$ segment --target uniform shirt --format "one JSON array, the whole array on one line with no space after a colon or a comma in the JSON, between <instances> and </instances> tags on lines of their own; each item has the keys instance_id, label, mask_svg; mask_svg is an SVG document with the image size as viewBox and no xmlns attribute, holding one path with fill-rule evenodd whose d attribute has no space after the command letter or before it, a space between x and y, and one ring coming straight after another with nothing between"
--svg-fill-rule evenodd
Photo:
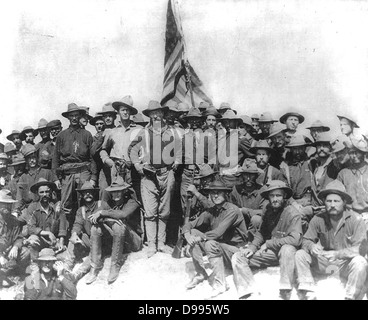
<instances>
[{"instance_id":1,"label":"uniform shirt","mask_svg":"<svg viewBox=\"0 0 368 320\"><path fill-rule=\"evenodd\" d=\"M363 256L366 254L367 248L366 249L367 233L366 226L361 216L355 212L349 210L344 211L342 219L335 232L332 226L328 213L324 212L313 217L309 224L308 229L303 238L302 248L309 253L311 252L313 246L319 241L324 250L334 250L338 251L338 259L350 259L361 254Z\"/></svg>"},{"instance_id":2,"label":"uniform shirt","mask_svg":"<svg viewBox=\"0 0 368 320\"><path fill-rule=\"evenodd\" d=\"M353 199L352 208L358 212L368 212L368 164L364 161L359 168L346 168L340 171L338 175L337 180L341 181L345 185L346 191Z\"/></svg>"},{"instance_id":3,"label":"uniform shirt","mask_svg":"<svg viewBox=\"0 0 368 320\"><path fill-rule=\"evenodd\" d=\"M76 213L76 217L73 225L72 234L74 232L78 235L83 232L87 234L89 237L91 234L91 230L92 224L88 218L90 215L98 211L99 210L106 210L110 209L109 205L106 202L102 201L100 206L98 206L98 201L94 201L92 205L91 206L87 206L85 205L79 208Z\"/></svg>"},{"instance_id":4,"label":"uniform shirt","mask_svg":"<svg viewBox=\"0 0 368 320\"><path fill-rule=\"evenodd\" d=\"M91 133L84 129L70 127L60 132L56 139L55 147L52 162L52 169L56 174L56 170L63 165L69 163L87 163L91 165L90 169L92 174L91 179L96 181L97 177L96 175L97 171L96 164L91 154L91 147L93 142L93 138Z\"/></svg>"},{"instance_id":5,"label":"uniform shirt","mask_svg":"<svg viewBox=\"0 0 368 320\"><path fill-rule=\"evenodd\" d=\"M39 201L31 204L27 209L27 213L30 218L28 229L30 234L39 235L41 231L50 231L57 237L66 236L67 232L67 225L65 213L63 211L59 212L56 212L52 203L49 204L49 211L45 212Z\"/></svg>"},{"instance_id":6,"label":"uniform shirt","mask_svg":"<svg viewBox=\"0 0 368 320\"><path fill-rule=\"evenodd\" d=\"M205 230L205 235L207 240L214 240L218 242L224 243L238 247L244 245L248 239L248 233L243 215L237 206L228 202L225 202L220 208L214 207L210 208L202 213L199 217L194 220L189 222L183 226L183 233L188 232L192 229L198 229Z\"/></svg>"},{"instance_id":7,"label":"uniform shirt","mask_svg":"<svg viewBox=\"0 0 368 320\"><path fill-rule=\"evenodd\" d=\"M128 154L128 149L131 143L141 131L142 127L137 125L132 121L127 128L120 124L120 125L115 128L109 130L105 130L103 143L101 147L100 156L104 163L108 158L123 159L127 161L131 161Z\"/></svg>"},{"instance_id":8,"label":"uniform shirt","mask_svg":"<svg viewBox=\"0 0 368 320\"><path fill-rule=\"evenodd\" d=\"M235 185L230 195L230 202L236 205L240 208L248 208L248 216L251 217L255 215L262 215L268 202L269 201L261 196L260 191L260 185L256 189L249 193L243 188L243 185Z\"/></svg>"},{"instance_id":9,"label":"uniform shirt","mask_svg":"<svg viewBox=\"0 0 368 320\"><path fill-rule=\"evenodd\" d=\"M10 214L0 214L0 254L6 254L14 245L19 249L21 249L23 241L22 228L17 218Z\"/></svg>"},{"instance_id":10,"label":"uniform shirt","mask_svg":"<svg viewBox=\"0 0 368 320\"><path fill-rule=\"evenodd\" d=\"M267 165L263 170L259 168L258 168L261 172L256 181L259 184L262 186L266 184L272 180L278 180L282 181L287 182L287 178L285 176L283 172L282 172L278 169L268 164Z\"/></svg>"},{"instance_id":11,"label":"uniform shirt","mask_svg":"<svg viewBox=\"0 0 368 320\"><path fill-rule=\"evenodd\" d=\"M267 248L276 251L280 250L282 246L286 244L295 246L296 248L301 245L302 237L302 231L301 216L296 211L293 206L289 206L285 207L280 211L276 213L273 210L270 204L268 204L264 214L262 224L259 231L256 232L253 242L249 247L254 252L258 250L264 242L266 244Z\"/></svg>"},{"instance_id":12,"label":"uniform shirt","mask_svg":"<svg viewBox=\"0 0 368 320\"><path fill-rule=\"evenodd\" d=\"M30 191L30 187L37 182L41 178L43 178L50 182L54 182L54 176L51 170L39 167L35 170L30 171L23 173L19 179L17 189L17 194L16 199L19 202L15 204L15 210L19 212L20 211L27 207L30 203L38 201L39 198L38 195Z\"/></svg>"},{"instance_id":13,"label":"uniform shirt","mask_svg":"<svg viewBox=\"0 0 368 320\"><path fill-rule=\"evenodd\" d=\"M118 219L129 225L130 228L134 230L137 234L141 235L142 233L140 215L140 207L138 202L137 202L135 193L133 189L130 189L130 193L126 194L124 198L118 203L115 203L111 198L108 202L108 204L111 209L107 210L102 210L101 217Z\"/></svg>"},{"instance_id":14,"label":"uniform shirt","mask_svg":"<svg viewBox=\"0 0 368 320\"><path fill-rule=\"evenodd\" d=\"M52 165L52 158L54 153L55 145L55 140L48 140L44 145L40 147L39 152L40 157L40 161L44 162L44 167L48 169L51 169ZM42 159L42 154L44 154L44 156L42 160L41 157ZM43 159L48 157L48 159Z\"/></svg>"},{"instance_id":15,"label":"uniform shirt","mask_svg":"<svg viewBox=\"0 0 368 320\"><path fill-rule=\"evenodd\" d=\"M140 163L145 163L149 164L155 168L160 168L169 166L173 164L175 160L177 149L180 145L180 138L177 131L165 125L159 130L154 129L151 124L146 127L141 129L139 134L135 138L129 147L129 156L133 164Z\"/></svg>"}]
</instances>

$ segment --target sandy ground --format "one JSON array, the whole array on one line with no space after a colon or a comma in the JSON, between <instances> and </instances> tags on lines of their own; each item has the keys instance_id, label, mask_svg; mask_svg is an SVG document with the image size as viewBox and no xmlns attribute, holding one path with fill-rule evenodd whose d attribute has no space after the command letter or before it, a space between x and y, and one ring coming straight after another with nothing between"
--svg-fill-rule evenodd
<instances>
[{"instance_id":1,"label":"sandy ground","mask_svg":"<svg viewBox=\"0 0 368 320\"><path fill-rule=\"evenodd\" d=\"M98 278L92 285L86 285L83 277L78 283L78 300L201 300L208 299L211 292L211 288L207 281L190 290L186 290L185 286L190 280L194 274L194 269L191 258L174 259L169 254L157 253L151 259L146 259L146 247L142 251L126 255L126 260L115 283L108 285L107 280L110 263L110 257L105 259L103 270L99 274ZM255 272L255 278L260 294L258 300L272 300L279 299L278 294L279 267L273 267ZM317 281L316 298L323 300L343 300L345 291L338 278L331 276L329 278ZM237 295L232 274L228 271L227 282L230 287L228 291L213 300L237 300ZM12 300L24 283L20 283L13 287L0 290L0 299L5 300ZM292 293L291 300L298 300L295 288ZM208 269L209 275L212 270Z\"/></svg>"}]
</instances>

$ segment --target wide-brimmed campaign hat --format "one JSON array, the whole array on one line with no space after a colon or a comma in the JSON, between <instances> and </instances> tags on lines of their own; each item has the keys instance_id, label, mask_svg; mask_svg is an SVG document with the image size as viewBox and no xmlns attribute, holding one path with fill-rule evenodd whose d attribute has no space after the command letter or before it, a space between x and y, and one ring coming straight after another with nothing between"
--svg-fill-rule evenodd
<instances>
[{"instance_id":1,"label":"wide-brimmed campaign hat","mask_svg":"<svg viewBox=\"0 0 368 320\"><path fill-rule=\"evenodd\" d=\"M43 178L39 178L39 180L30 187L30 191L36 194L37 194L39 187L43 186L47 186L51 188L54 192L56 189L57 188L55 183L48 181L47 180Z\"/></svg>"},{"instance_id":2,"label":"wide-brimmed campaign hat","mask_svg":"<svg viewBox=\"0 0 368 320\"><path fill-rule=\"evenodd\" d=\"M167 108L169 107L165 106L163 107L158 101L152 100L148 102L148 107L141 112L146 116L149 117L149 114L153 111L158 110L162 110L164 112L169 109Z\"/></svg>"},{"instance_id":3,"label":"wide-brimmed campaign hat","mask_svg":"<svg viewBox=\"0 0 368 320\"><path fill-rule=\"evenodd\" d=\"M90 124L94 126L98 120L99 120L103 121L103 118L102 113L101 115L98 111L93 118L92 116L92 119L88 122L90 122Z\"/></svg>"},{"instance_id":4,"label":"wide-brimmed campaign hat","mask_svg":"<svg viewBox=\"0 0 368 320\"><path fill-rule=\"evenodd\" d=\"M203 119L203 116L199 109L195 107L192 107L187 114L183 116L184 119L197 118Z\"/></svg>"},{"instance_id":5,"label":"wide-brimmed campaign hat","mask_svg":"<svg viewBox=\"0 0 368 320\"><path fill-rule=\"evenodd\" d=\"M348 204L352 203L353 201L352 197L346 192L346 189L342 182L338 180L333 180L326 185L325 189L321 190L318 194L318 198L322 200L324 200L328 194L337 194L341 196Z\"/></svg>"},{"instance_id":6,"label":"wide-brimmed campaign hat","mask_svg":"<svg viewBox=\"0 0 368 320\"><path fill-rule=\"evenodd\" d=\"M14 144L10 142L7 142L4 147L4 151L6 154L12 152L12 151L16 151L16 148Z\"/></svg>"},{"instance_id":7,"label":"wide-brimmed campaign hat","mask_svg":"<svg viewBox=\"0 0 368 320\"><path fill-rule=\"evenodd\" d=\"M80 107L81 109L86 111L84 115L82 115L88 119L88 121L91 121L93 118L94 117L89 114L89 109L90 109L89 107L81 106Z\"/></svg>"},{"instance_id":8,"label":"wide-brimmed campaign hat","mask_svg":"<svg viewBox=\"0 0 368 320\"><path fill-rule=\"evenodd\" d=\"M12 198L11 191L7 189L4 189L0 190L0 203L16 203L17 201Z\"/></svg>"},{"instance_id":9,"label":"wide-brimmed campaign hat","mask_svg":"<svg viewBox=\"0 0 368 320\"><path fill-rule=\"evenodd\" d=\"M117 115L116 111L113 107L111 102L107 102L109 103L104 104L102 108L102 111L97 112L102 115L107 114L114 114L115 116Z\"/></svg>"},{"instance_id":10,"label":"wide-brimmed campaign hat","mask_svg":"<svg viewBox=\"0 0 368 320\"><path fill-rule=\"evenodd\" d=\"M43 129L47 128L48 121L46 119L42 118L41 118L38 123L38 125L37 129Z\"/></svg>"},{"instance_id":11,"label":"wide-brimmed campaign hat","mask_svg":"<svg viewBox=\"0 0 368 320\"><path fill-rule=\"evenodd\" d=\"M107 192L118 191L128 189L131 187L131 184L126 183L122 177L118 176L117 177L113 182L112 182L110 186L105 189Z\"/></svg>"},{"instance_id":12,"label":"wide-brimmed campaign hat","mask_svg":"<svg viewBox=\"0 0 368 320\"><path fill-rule=\"evenodd\" d=\"M240 169L239 174L248 173L260 174L260 172L258 169L257 164L255 160L256 159L246 158L243 163L241 168Z\"/></svg>"},{"instance_id":13,"label":"wide-brimmed campaign hat","mask_svg":"<svg viewBox=\"0 0 368 320\"><path fill-rule=\"evenodd\" d=\"M207 192L211 192L211 190L220 190L228 192L232 191L232 189L231 187L227 187L223 182L217 180L210 183L206 188L202 189Z\"/></svg>"},{"instance_id":14,"label":"wide-brimmed campaign hat","mask_svg":"<svg viewBox=\"0 0 368 320\"><path fill-rule=\"evenodd\" d=\"M116 101L112 103L112 107L117 111L119 111L119 109L122 105L123 106L130 108L131 112L131 115L137 114L138 112L138 110L137 109L133 107L133 100L131 96L129 95L128 95L124 97L119 101Z\"/></svg>"},{"instance_id":15,"label":"wide-brimmed campaign hat","mask_svg":"<svg viewBox=\"0 0 368 320\"><path fill-rule=\"evenodd\" d=\"M230 109L229 109L227 110L226 110L224 114L223 114L221 119L220 120L220 121L227 120L237 120L239 126L240 125L243 123L243 120L235 114L234 110Z\"/></svg>"},{"instance_id":16,"label":"wide-brimmed campaign hat","mask_svg":"<svg viewBox=\"0 0 368 320\"><path fill-rule=\"evenodd\" d=\"M274 149L272 149L267 141L268 140L258 140L260 141L254 140L252 143L251 147L248 151L254 154L255 154L258 149L264 149L269 151L270 152L274 152Z\"/></svg>"},{"instance_id":17,"label":"wide-brimmed campaign hat","mask_svg":"<svg viewBox=\"0 0 368 320\"><path fill-rule=\"evenodd\" d=\"M170 100L167 103L166 101L165 107L169 108L167 110L167 111L171 111L176 113L180 113L180 111L178 109L178 103L174 102L176 101Z\"/></svg>"},{"instance_id":18,"label":"wide-brimmed campaign hat","mask_svg":"<svg viewBox=\"0 0 368 320\"><path fill-rule=\"evenodd\" d=\"M352 147L364 153L368 153L368 145L366 140L364 139L353 139L355 138L351 139Z\"/></svg>"},{"instance_id":19,"label":"wide-brimmed campaign hat","mask_svg":"<svg viewBox=\"0 0 368 320\"><path fill-rule=\"evenodd\" d=\"M149 123L149 120L145 120L142 114L141 113L137 113L136 115L131 116L131 120L135 123L144 127Z\"/></svg>"},{"instance_id":20,"label":"wide-brimmed campaign hat","mask_svg":"<svg viewBox=\"0 0 368 320\"><path fill-rule=\"evenodd\" d=\"M272 122L270 123L278 122L278 120L275 120L270 112L264 112L260 117L258 121L261 122Z\"/></svg>"},{"instance_id":21,"label":"wide-brimmed campaign hat","mask_svg":"<svg viewBox=\"0 0 368 320\"><path fill-rule=\"evenodd\" d=\"M305 129L307 129L311 130L312 129L320 129L324 132L330 131L330 127L327 126L322 123L322 121L318 120L317 120L313 122L310 126Z\"/></svg>"},{"instance_id":22,"label":"wide-brimmed campaign hat","mask_svg":"<svg viewBox=\"0 0 368 320\"><path fill-rule=\"evenodd\" d=\"M241 115L240 117L242 120L243 124L253 128L252 124L252 120L251 117L250 117L246 115Z\"/></svg>"},{"instance_id":23,"label":"wide-brimmed campaign hat","mask_svg":"<svg viewBox=\"0 0 368 320\"><path fill-rule=\"evenodd\" d=\"M282 124L278 122L271 124L270 132L267 138L268 139L282 132L285 132L287 130L286 125Z\"/></svg>"},{"instance_id":24,"label":"wide-brimmed campaign hat","mask_svg":"<svg viewBox=\"0 0 368 320\"><path fill-rule=\"evenodd\" d=\"M199 172L193 177L196 179L201 179L217 173L217 171L214 171L211 167L211 166L207 164L203 164L200 168Z\"/></svg>"},{"instance_id":25,"label":"wide-brimmed campaign hat","mask_svg":"<svg viewBox=\"0 0 368 320\"><path fill-rule=\"evenodd\" d=\"M97 192L101 189L93 187L90 181L85 181L81 188L76 189L77 192L80 192L89 191Z\"/></svg>"},{"instance_id":26,"label":"wide-brimmed campaign hat","mask_svg":"<svg viewBox=\"0 0 368 320\"><path fill-rule=\"evenodd\" d=\"M258 121L260 117L259 116L258 114L252 114L251 117L252 120L254 120Z\"/></svg>"},{"instance_id":27,"label":"wide-brimmed campaign hat","mask_svg":"<svg viewBox=\"0 0 368 320\"><path fill-rule=\"evenodd\" d=\"M285 191L286 193L286 198L290 198L292 195L292 190L284 181L278 180L273 180L269 182L268 182L261 193L261 196L265 198L267 198L270 191L281 189Z\"/></svg>"},{"instance_id":28,"label":"wide-brimmed campaign hat","mask_svg":"<svg viewBox=\"0 0 368 320\"><path fill-rule=\"evenodd\" d=\"M9 134L6 138L10 141L14 140L13 139L13 136L16 135L20 135L20 131L16 130L12 130L11 134Z\"/></svg>"},{"instance_id":29,"label":"wide-brimmed campaign hat","mask_svg":"<svg viewBox=\"0 0 368 320\"><path fill-rule=\"evenodd\" d=\"M38 131L34 129L30 126L25 126L27 127L24 127L19 136L22 141L24 141L26 137L25 134L29 132L33 132L33 136L36 137L38 135Z\"/></svg>"},{"instance_id":30,"label":"wide-brimmed campaign hat","mask_svg":"<svg viewBox=\"0 0 368 320\"><path fill-rule=\"evenodd\" d=\"M47 127L49 128L58 127L56 126L61 126L62 124L60 120L56 119L55 120L51 120L51 121L47 123Z\"/></svg>"},{"instance_id":31,"label":"wide-brimmed campaign hat","mask_svg":"<svg viewBox=\"0 0 368 320\"><path fill-rule=\"evenodd\" d=\"M210 115L211 115L217 118L221 118L222 117L221 115L214 106L209 106L203 113L204 117L206 117Z\"/></svg>"},{"instance_id":32,"label":"wide-brimmed campaign hat","mask_svg":"<svg viewBox=\"0 0 368 320\"><path fill-rule=\"evenodd\" d=\"M290 140L290 142L284 147L288 148L303 146L309 146L312 144L308 142L305 136L301 135L293 135Z\"/></svg>"},{"instance_id":33,"label":"wide-brimmed campaign hat","mask_svg":"<svg viewBox=\"0 0 368 320\"><path fill-rule=\"evenodd\" d=\"M293 116L298 118L300 124L303 123L305 118L300 114L296 112L288 112L286 113L282 116L281 116L279 120L281 124L282 122L284 125L288 117Z\"/></svg>"},{"instance_id":34,"label":"wide-brimmed campaign hat","mask_svg":"<svg viewBox=\"0 0 368 320\"><path fill-rule=\"evenodd\" d=\"M332 139L329 133L327 132L323 132L319 134L316 139L314 143L312 144L315 146L320 143L330 143L331 145L331 141Z\"/></svg>"},{"instance_id":35,"label":"wide-brimmed campaign hat","mask_svg":"<svg viewBox=\"0 0 368 320\"><path fill-rule=\"evenodd\" d=\"M25 164L26 162L24 156L22 154L18 153L19 154L15 154L12 158L12 160L11 164L8 165L10 166L14 166L22 164Z\"/></svg>"},{"instance_id":36,"label":"wide-brimmed campaign hat","mask_svg":"<svg viewBox=\"0 0 368 320\"><path fill-rule=\"evenodd\" d=\"M39 255L36 260L39 261L56 261L57 259L54 250L50 248L45 248L40 251Z\"/></svg>"},{"instance_id":37,"label":"wide-brimmed campaign hat","mask_svg":"<svg viewBox=\"0 0 368 320\"><path fill-rule=\"evenodd\" d=\"M201 101L198 107L198 108L201 112L205 112L210 106L210 104L206 101Z\"/></svg>"},{"instance_id":38,"label":"wide-brimmed campaign hat","mask_svg":"<svg viewBox=\"0 0 368 320\"><path fill-rule=\"evenodd\" d=\"M184 113L185 113L189 112L190 108L190 107L187 103L183 102L180 102L177 107L179 111L179 112Z\"/></svg>"},{"instance_id":39,"label":"wide-brimmed campaign hat","mask_svg":"<svg viewBox=\"0 0 368 320\"><path fill-rule=\"evenodd\" d=\"M73 112L78 111L81 115L86 113L86 110L85 110L81 108L76 104L74 103L70 103L69 105L68 103L68 107L67 111L61 113L63 117L68 118L69 114Z\"/></svg>"},{"instance_id":40,"label":"wide-brimmed campaign hat","mask_svg":"<svg viewBox=\"0 0 368 320\"><path fill-rule=\"evenodd\" d=\"M21 149L21 151L23 155L25 158L34 153L37 153L38 151L35 147L34 145L28 143L24 145L23 145Z\"/></svg>"},{"instance_id":41,"label":"wide-brimmed campaign hat","mask_svg":"<svg viewBox=\"0 0 368 320\"><path fill-rule=\"evenodd\" d=\"M225 112L227 110L231 110L231 108L230 104L226 102L223 102L219 105L221 106L217 109L220 113L220 111L223 112L221 111Z\"/></svg>"},{"instance_id":42,"label":"wide-brimmed campaign hat","mask_svg":"<svg viewBox=\"0 0 368 320\"><path fill-rule=\"evenodd\" d=\"M332 153L337 153L341 151L342 151L347 148L347 144L342 139L338 138L331 141L332 147Z\"/></svg>"},{"instance_id":43,"label":"wide-brimmed campaign hat","mask_svg":"<svg viewBox=\"0 0 368 320\"><path fill-rule=\"evenodd\" d=\"M342 115L337 115L337 116L339 119L340 121L343 117L344 118L350 121L353 125L353 127L359 128L359 127L356 120L351 117L352 116Z\"/></svg>"}]
</instances>

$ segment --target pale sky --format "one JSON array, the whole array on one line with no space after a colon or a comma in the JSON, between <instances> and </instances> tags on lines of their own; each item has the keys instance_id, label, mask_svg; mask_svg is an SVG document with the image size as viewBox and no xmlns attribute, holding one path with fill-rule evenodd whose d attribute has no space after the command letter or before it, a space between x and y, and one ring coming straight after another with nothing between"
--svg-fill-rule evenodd
<instances>
[{"instance_id":1,"label":"pale sky","mask_svg":"<svg viewBox=\"0 0 368 320\"><path fill-rule=\"evenodd\" d=\"M246 0L242 1L220 0L178 0L188 57L217 108L221 102L228 102L241 114L249 115L269 111L278 119L283 113L291 109L298 111L306 117L303 128L318 118L338 131L337 113L346 113L355 118L362 128L362 133L368 133L366 122L368 118L368 1L340 1ZM12 129L22 130L27 124L36 127L41 116L49 120L61 118L65 129L68 124L61 114L71 102L90 107L92 116L107 102L119 100L126 95L131 95L138 110L143 110L151 99L161 100L167 0L72 0L56 1L34 0L16 0L3 5L0 15L0 27L2 46L0 63L1 95L2 100L0 126L3 131L0 141L4 143Z\"/></svg>"}]
</instances>

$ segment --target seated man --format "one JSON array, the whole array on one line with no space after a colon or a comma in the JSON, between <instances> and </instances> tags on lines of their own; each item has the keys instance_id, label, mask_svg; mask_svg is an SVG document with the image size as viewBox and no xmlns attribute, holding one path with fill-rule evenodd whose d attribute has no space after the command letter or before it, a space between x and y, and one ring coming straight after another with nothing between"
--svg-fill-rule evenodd
<instances>
[{"instance_id":1,"label":"seated man","mask_svg":"<svg viewBox=\"0 0 368 320\"><path fill-rule=\"evenodd\" d=\"M54 249L58 252L61 252L64 248L64 242L66 235L67 224L64 211L60 211L60 206L54 205L51 200L51 194L56 188L55 184L44 179L40 178L37 183L33 184L30 189L31 191L39 196L39 201L33 203L24 211L19 219L24 223L25 221L28 225L28 231L30 236L25 241L25 243L30 245L31 259L33 261L37 258L41 249L46 248L50 248Z\"/></svg>"},{"instance_id":2,"label":"seated man","mask_svg":"<svg viewBox=\"0 0 368 320\"><path fill-rule=\"evenodd\" d=\"M364 257L367 252L367 232L365 224L361 216L355 212L347 209L347 204L352 204L352 198L346 191L342 183L338 180L334 180L327 185L326 188L319 192L318 197L325 203L326 211L315 215L310 222L308 229L303 238L302 249L296 253L295 260L298 281L299 283L299 297L302 299L314 299L314 279L312 273L326 274L334 270L339 272L340 277L346 284L346 290L345 299L351 300L361 298L365 292L363 290L367 272L367 262Z\"/></svg>"},{"instance_id":3,"label":"seated man","mask_svg":"<svg viewBox=\"0 0 368 320\"><path fill-rule=\"evenodd\" d=\"M99 189L93 187L89 181L86 181L80 189L76 189L81 195L82 201L82 205L77 211L71 234L71 238L69 240L65 263L66 269L72 273L76 282L84 276L91 269L91 260L90 253L91 245L90 240L92 224L90 220L88 219L90 215L94 213L98 210L105 210L110 209L106 202L98 201ZM75 265L76 259L82 259L87 256L87 257L81 266L76 271L72 271Z\"/></svg>"},{"instance_id":4,"label":"seated man","mask_svg":"<svg viewBox=\"0 0 368 320\"><path fill-rule=\"evenodd\" d=\"M248 234L243 215L237 206L226 201L227 194L232 190L220 181L215 181L209 185L206 189L209 193L214 206L205 211L197 218L193 221L189 221L183 228L183 233L187 243L191 246L190 251L195 269L196 274L189 284L187 285L187 289L192 289L209 277L204 267L203 254L206 254L213 269L213 280L211 284L213 291L210 298L218 296L229 289L226 282L225 273L225 264L229 267L232 255L239 250L238 248L246 244L248 240ZM205 228L205 232L198 231L201 229Z\"/></svg>"},{"instance_id":5,"label":"seated man","mask_svg":"<svg viewBox=\"0 0 368 320\"><path fill-rule=\"evenodd\" d=\"M263 213L268 202L265 198L261 196L261 185L257 184L257 179L260 173L254 159L247 158L244 162L240 172L242 184L234 186L230 196L230 202L238 206L243 214L247 227L251 235L251 240L261 225Z\"/></svg>"},{"instance_id":6,"label":"seated man","mask_svg":"<svg viewBox=\"0 0 368 320\"><path fill-rule=\"evenodd\" d=\"M37 264L32 267L31 274L25 279L24 292L24 300L76 300L77 294L77 289L70 276L68 273L64 273L64 266L62 262L58 261L53 250L49 248L42 249L38 258L37 259Z\"/></svg>"},{"instance_id":7,"label":"seated man","mask_svg":"<svg viewBox=\"0 0 368 320\"><path fill-rule=\"evenodd\" d=\"M292 191L283 181L273 180L268 184L266 189L260 194L271 202L267 205L260 230L256 234L254 240L248 245L242 248L239 252L235 253L232 259L232 264L234 275L234 281L240 299L249 299L255 292L255 283L251 268L264 268L272 266L280 265L280 297L286 300L290 299L294 277L294 256L301 243L302 237L302 232L301 217L295 210L293 206L287 206L287 200L292 196Z\"/></svg>"},{"instance_id":8,"label":"seated man","mask_svg":"<svg viewBox=\"0 0 368 320\"><path fill-rule=\"evenodd\" d=\"M91 270L86 280L86 284L90 284L96 280L98 273L102 268L102 246L105 236L112 236L112 246L110 270L108 277L108 284L112 283L118 278L119 272L123 262L123 253L136 252L142 248L142 244L140 218L140 206L136 199L135 193L130 184L127 184L121 176L117 176L115 181L106 190L112 198L107 202L112 209L106 210L100 210L90 215L88 218L93 225L91 229Z\"/></svg>"},{"instance_id":9,"label":"seated man","mask_svg":"<svg viewBox=\"0 0 368 320\"><path fill-rule=\"evenodd\" d=\"M0 287L2 287L4 281L11 285L11 281L6 277L18 268L18 271L24 271L29 261L29 252L23 245L23 237L21 231L21 226L17 218L11 215L12 204L17 201L12 199L10 191L6 189L2 189L0 192Z\"/></svg>"}]
</instances>

